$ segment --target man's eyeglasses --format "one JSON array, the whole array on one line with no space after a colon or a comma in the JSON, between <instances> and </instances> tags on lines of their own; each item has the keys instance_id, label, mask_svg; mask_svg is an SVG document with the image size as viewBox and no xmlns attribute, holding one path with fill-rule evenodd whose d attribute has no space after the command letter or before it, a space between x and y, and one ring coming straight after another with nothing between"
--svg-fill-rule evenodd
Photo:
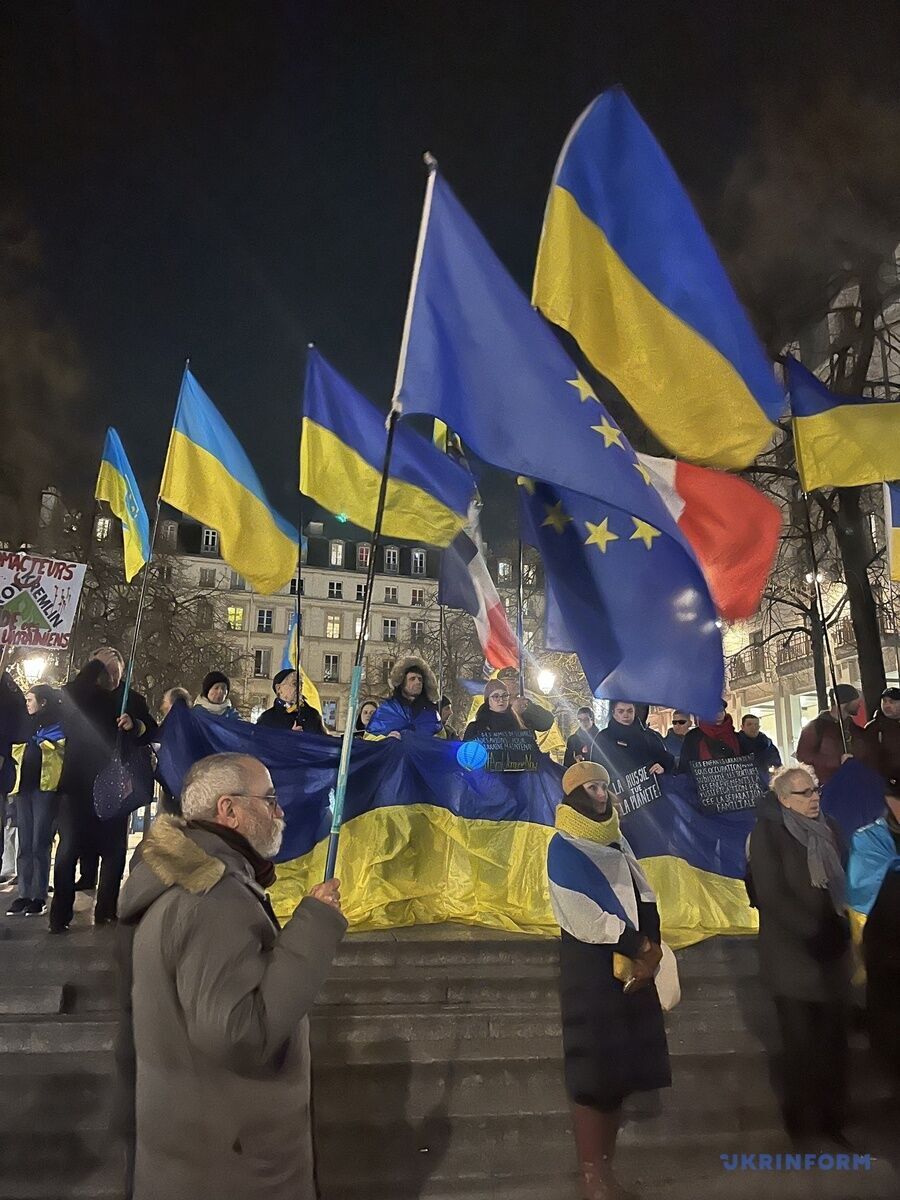
<instances>
[{"instance_id":1,"label":"man's eyeglasses","mask_svg":"<svg viewBox=\"0 0 900 1200\"><path fill-rule=\"evenodd\" d=\"M270 809L274 811L278 806L277 794L273 791L265 794L247 793L232 793L231 795L235 797L260 799L264 801Z\"/></svg>"},{"instance_id":2,"label":"man's eyeglasses","mask_svg":"<svg viewBox=\"0 0 900 1200\"><path fill-rule=\"evenodd\" d=\"M789 794L803 797L809 799L820 793L820 789L817 786L800 790L792 790Z\"/></svg>"}]
</instances>

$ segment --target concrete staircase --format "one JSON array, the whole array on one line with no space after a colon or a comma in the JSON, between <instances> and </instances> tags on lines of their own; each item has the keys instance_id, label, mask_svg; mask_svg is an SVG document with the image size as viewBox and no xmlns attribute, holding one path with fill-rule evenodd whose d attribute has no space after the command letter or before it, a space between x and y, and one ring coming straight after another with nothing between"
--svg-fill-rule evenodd
<instances>
[{"instance_id":1,"label":"concrete staircase","mask_svg":"<svg viewBox=\"0 0 900 1200\"><path fill-rule=\"evenodd\" d=\"M319 1182L325 1200L578 1200L574 1155L562 1075L554 943L466 929L418 929L349 937L313 1018L313 1034ZM618 1161L621 1179L648 1200L769 1196L845 1200L899 1196L900 1184L888 1158L900 1149L900 1140L862 1042L853 1047L857 1122L850 1136L859 1149L879 1155L869 1170L796 1172L725 1171L721 1154L785 1152L765 1052L769 1006L757 987L754 940L715 939L679 954L684 999L668 1020L674 1084L664 1095L634 1098L622 1133ZM74 927L68 938L49 938L42 921L0 918L0 1082L6 1102L0 1116L0 1200L120 1200L121 1156L110 1130L114 1027L111 931Z\"/></svg>"}]
</instances>

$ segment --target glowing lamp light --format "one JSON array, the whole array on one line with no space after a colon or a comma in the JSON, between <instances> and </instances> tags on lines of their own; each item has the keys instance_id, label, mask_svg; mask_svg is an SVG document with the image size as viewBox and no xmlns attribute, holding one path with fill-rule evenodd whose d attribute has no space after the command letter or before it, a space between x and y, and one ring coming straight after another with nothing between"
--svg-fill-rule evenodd
<instances>
[{"instance_id":1,"label":"glowing lamp light","mask_svg":"<svg viewBox=\"0 0 900 1200\"><path fill-rule=\"evenodd\" d=\"M22 661L22 669L26 682L30 686L35 685L43 676L46 666L46 658L42 656L33 656Z\"/></svg>"},{"instance_id":2,"label":"glowing lamp light","mask_svg":"<svg viewBox=\"0 0 900 1200\"><path fill-rule=\"evenodd\" d=\"M556 678L555 673L549 670L541 670L538 674L537 681L539 689L544 695L549 695L555 686Z\"/></svg>"},{"instance_id":3,"label":"glowing lamp light","mask_svg":"<svg viewBox=\"0 0 900 1200\"><path fill-rule=\"evenodd\" d=\"M469 771L483 769L488 760L488 753L485 747L477 740L461 743L456 754L457 761L460 766Z\"/></svg>"}]
</instances>

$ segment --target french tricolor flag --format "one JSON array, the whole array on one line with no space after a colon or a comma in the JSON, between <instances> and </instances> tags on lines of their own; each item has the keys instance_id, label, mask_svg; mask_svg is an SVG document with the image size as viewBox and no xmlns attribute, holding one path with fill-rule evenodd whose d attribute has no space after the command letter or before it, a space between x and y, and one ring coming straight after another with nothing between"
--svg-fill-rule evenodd
<instances>
[{"instance_id":1,"label":"french tricolor flag","mask_svg":"<svg viewBox=\"0 0 900 1200\"><path fill-rule=\"evenodd\" d=\"M504 605L497 591L480 548L469 532L462 531L443 552L438 591L438 603L467 612L473 617L485 658L493 668L515 667L518 663L518 645L508 622Z\"/></svg>"}]
</instances>

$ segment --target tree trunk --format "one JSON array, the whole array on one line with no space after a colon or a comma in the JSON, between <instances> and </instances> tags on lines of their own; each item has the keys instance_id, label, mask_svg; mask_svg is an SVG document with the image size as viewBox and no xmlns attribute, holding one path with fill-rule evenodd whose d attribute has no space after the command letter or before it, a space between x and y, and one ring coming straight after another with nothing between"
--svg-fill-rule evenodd
<instances>
[{"instance_id":1,"label":"tree trunk","mask_svg":"<svg viewBox=\"0 0 900 1200\"><path fill-rule=\"evenodd\" d=\"M823 624L818 611L818 605L814 603L809 609L810 629L810 639L812 654L815 687L820 711L824 711L830 707L828 701L828 687L825 656L825 646Z\"/></svg>"},{"instance_id":2,"label":"tree trunk","mask_svg":"<svg viewBox=\"0 0 900 1200\"><path fill-rule=\"evenodd\" d=\"M876 606L868 573L868 565L872 557L872 544L868 518L860 506L861 488L839 488L837 492L840 507L833 525L843 563L851 618L857 649L862 691L870 714L877 708L885 683L885 676L881 638Z\"/></svg>"}]
</instances>

